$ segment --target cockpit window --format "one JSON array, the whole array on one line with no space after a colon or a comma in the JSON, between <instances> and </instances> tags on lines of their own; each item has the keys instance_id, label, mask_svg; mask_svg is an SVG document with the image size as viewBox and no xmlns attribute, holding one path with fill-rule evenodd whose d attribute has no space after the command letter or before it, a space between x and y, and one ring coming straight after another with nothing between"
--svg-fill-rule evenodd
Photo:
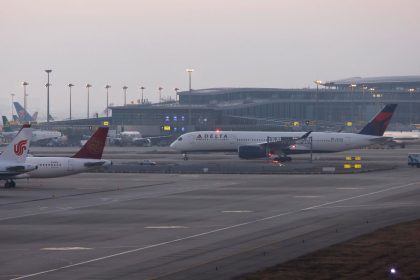
<instances>
[{"instance_id":1,"label":"cockpit window","mask_svg":"<svg viewBox=\"0 0 420 280\"><path fill-rule=\"evenodd\" d=\"M180 137L179 136L178 141L182 141L183 139L184 138Z\"/></svg>"}]
</instances>

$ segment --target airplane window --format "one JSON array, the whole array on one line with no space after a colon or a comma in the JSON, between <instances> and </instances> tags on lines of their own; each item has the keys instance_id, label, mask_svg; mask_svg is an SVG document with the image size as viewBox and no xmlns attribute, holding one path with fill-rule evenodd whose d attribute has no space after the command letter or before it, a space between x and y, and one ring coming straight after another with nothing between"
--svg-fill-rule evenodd
<instances>
[{"instance_id":1,"label":"airplane window","mask_svg":"<svg viewBox=\"0 0 420 280\"><path fill-rule=\"evenodd\" d=\"M182 141L183 140L181 136L180 138L179 136L178 141Z\"/></svg>"}]
</instances>

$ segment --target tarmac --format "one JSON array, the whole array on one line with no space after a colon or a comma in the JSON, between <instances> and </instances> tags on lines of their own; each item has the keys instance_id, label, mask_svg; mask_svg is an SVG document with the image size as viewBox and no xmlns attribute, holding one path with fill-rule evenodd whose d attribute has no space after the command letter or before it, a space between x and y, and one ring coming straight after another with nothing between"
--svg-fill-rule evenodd
<instances>
[{"instance_id":1,"label":"tarmac","mask_svg":"<svg viewBox=\"0 0 420 280\"><path fill-rule=\"evenodd\" d=\"M418 169L406 167L406 153L416 150L400 149L396 150L352 150L351 155L361 155L365 164L391 164L397 166L391 170L352 174L279 174L273 175L215 174L109 173L87 173L61 178L18 181L17 189L0 189L0 279L226 279L274 265L389 225L420 218L420 186ZM107 151L105 158L113 159L118 165L128 161L134 162L146 159L156 160L157 165L179 162L180 155L156 152L150 149L127 152L117 149ZM187 164L216 162L230 164L241 161L231 154L195 155ZM342 154L316 156L317 163L344 162ZM296 159L297 164L306 162L309 158L302 156ZM71 154L72 150L57 150L54 154ZM267 162L255 161L257 167Z\"/></svg>"}]
</instances>

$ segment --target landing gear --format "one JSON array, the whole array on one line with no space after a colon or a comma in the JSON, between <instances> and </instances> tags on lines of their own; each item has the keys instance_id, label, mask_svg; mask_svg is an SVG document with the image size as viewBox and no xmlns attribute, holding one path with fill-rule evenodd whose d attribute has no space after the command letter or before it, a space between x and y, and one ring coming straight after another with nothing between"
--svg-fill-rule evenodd
<instances>
[{"instance_id":1,"label":"landing gear","mask_svg":"<svg viewBox=\"0 0 420 280\"><path fill-rule=\"evenodd\" d=\"M5 188L14 188L16 187L16 183L12 180L6 180L5 184L4 185Z\"/></svg>"},{"instance_id":2,"label":"landing gear","mask_svg":"<svg viewBox=\"0 0 420 280\"><path fill-rule=\"evenodd\" d=\"M288 162L292 161L292 158L286 155L282 155L275 157L274 160L280 162Z\"/></svg>"},{"instance_id":3,"label":"landing gear","mask_svg":"<svg viewBox=\"0 0 420 280\"><path fill-rule=\"evenodd\" d=\"M183 160L185 160L185 161L189 159L187 153L184 153L183 156Z\"/></svg>"}]
</instances>

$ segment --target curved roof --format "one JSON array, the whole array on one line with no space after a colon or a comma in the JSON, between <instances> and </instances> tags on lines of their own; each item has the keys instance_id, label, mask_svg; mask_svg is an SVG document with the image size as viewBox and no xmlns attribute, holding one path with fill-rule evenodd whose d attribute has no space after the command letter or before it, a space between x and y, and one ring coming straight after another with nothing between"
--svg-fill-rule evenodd
<instances>
[{"instance_id":1,"label":"curved roof","mask_svg":"<svg viewBox=\"0 0 420 280\"><path fill-rule=\"evenodd\" d=\"M322 85L329 86L349 86L350 84L363 85L397 85L395 86L402 85L400 86L409 85L416 85L420 86L420 75L412 75L410 76L394 76L372 77L365 77L367 78L359 77L354 77L343 79L332 81L327 81Z\"/></svg>"}]
</instances>

